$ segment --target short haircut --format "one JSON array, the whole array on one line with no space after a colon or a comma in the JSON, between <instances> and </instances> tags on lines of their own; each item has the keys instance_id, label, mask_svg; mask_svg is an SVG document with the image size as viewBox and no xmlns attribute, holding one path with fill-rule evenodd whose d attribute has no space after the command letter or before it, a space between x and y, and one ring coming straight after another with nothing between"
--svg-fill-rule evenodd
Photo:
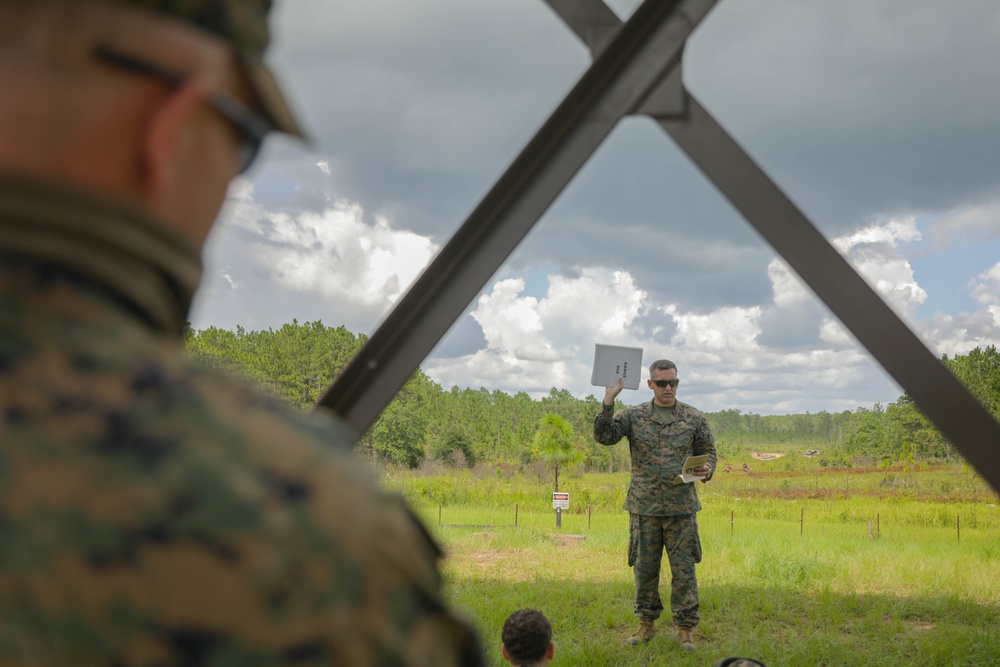
<instances>
[{"instance_id":1,"label":"short haircut","mask_svg":"<svg viewBox=\"0 0 1000 667\"><path fill-rule=\"evenodd\" d=\"M661 359L652 363L649 367L650 378L652 378L653 373L657 371L664 371L673 369L676 370L677 368L675 363L666 359Z\"/></svg>"},{"instance_id":2,"label":"short haircut","mask_svg":"<svg viewBox=\"0 0 1000 667\"><path fill-rule=\"evenodd\" d=\"M529 664L541 661L546 655L551 642L552 630L550 623L540 611L533 609L519 609L511 614L505 622L502 632L502 641L512 662L520 664Z\"/></svg>"}]
</instances>

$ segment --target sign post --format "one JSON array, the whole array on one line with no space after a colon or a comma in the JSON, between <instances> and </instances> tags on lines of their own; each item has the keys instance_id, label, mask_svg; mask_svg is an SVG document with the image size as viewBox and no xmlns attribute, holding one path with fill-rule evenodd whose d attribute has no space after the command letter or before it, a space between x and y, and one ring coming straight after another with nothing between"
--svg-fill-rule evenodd
<instances>
[{"instance_id":1,"label":"sign post","mask_svg":"<svg viewBox=\"0 0 1000 667\"><path fill-rule=\"evenodd\" d=\"M556 527L561 529L561 515L563 510L569 510L569 492L553 492L552 497L553 507L556 512Z\"/></svg>"}]
</instances>

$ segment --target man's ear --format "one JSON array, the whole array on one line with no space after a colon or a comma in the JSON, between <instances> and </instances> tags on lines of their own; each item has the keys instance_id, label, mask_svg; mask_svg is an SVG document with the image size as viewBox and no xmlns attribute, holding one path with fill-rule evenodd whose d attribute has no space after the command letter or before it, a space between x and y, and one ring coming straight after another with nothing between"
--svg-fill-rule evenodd
<instances>
[{"instance_id":1,"label":"man's ear","mask_svg":"<svg viewBox=\"0 0 1000 667\"><path fill-rule=\"evenodd\" d=\"M208 87L203 80L193 78L172 90L168 96L153 107L147 120L141 145L141 172L143 179L143 188L146 195L155 199L174 178L176 158L185 151L186 135L190 121L208 94Z\"/></svg>"},{"instance_id":2,"label":"man's ear","mask_svg":"<svg viewBox=\"0 0 1000 667\"><path fill-rule=\"evenodd\" d=\"M506 648L505 644L502 644L501 649L502 655L505 660L511 663L511 659Z\"/></svg>"},{"instance_id":3,"label":"man's ear","mask_svg":"<svg viewBox=\"0 0 1000 667\"><path fill-rule=\"evenodd\" d=\"M552 660L554 656L554 645L551 641L550 643L547 650L546 657L548 660Z\"/></svg>"}]
</instances>

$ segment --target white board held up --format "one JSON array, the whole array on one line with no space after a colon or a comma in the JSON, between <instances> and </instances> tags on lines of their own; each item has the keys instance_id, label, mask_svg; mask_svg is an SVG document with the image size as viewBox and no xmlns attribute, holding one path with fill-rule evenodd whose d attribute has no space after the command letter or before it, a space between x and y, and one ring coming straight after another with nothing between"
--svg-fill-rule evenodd
<instances>
[{"instance_id":1,"label":"white board held up","mask_svg":"<svg viewBox=\"0 0 1000 667\"><path fill-rule=\"evenodd\" d=\"M638 389L642 373L642 348L628 347L600 344L595 345L595 358L591 382L593 386L606 387L615 385L618 377L622 377L622 387L629 389Z\"/></svg>"}]
</instances>

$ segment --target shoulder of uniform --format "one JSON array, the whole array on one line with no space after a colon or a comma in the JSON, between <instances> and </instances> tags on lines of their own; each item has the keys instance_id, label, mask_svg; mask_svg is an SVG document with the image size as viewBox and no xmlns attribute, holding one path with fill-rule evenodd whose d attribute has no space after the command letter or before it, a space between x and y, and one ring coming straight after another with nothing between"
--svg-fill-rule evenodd
<instances>
[{"instance_id":1,"label":"shoulder of uniform","mask_svg":"<svg viewBox=\"0 0 1000 667\"><path fill-rule=\"evenodd\" d=\"M694 417L703 417L702 412L689 404L677 400L677 407L679 412L682 412L686 415Z\"/></svg>"},{"instance_id":2,"label":"shoulder of uniform","mask_svg":"<svg viewBox=\"0 0 1000 667\"><path fill-rule=\"evenodd\" d=\"M616 417L620 418L625 417L630 417L636 415L642 415L645 404L638 405L626 406L616 412Z\"/></svg>"}]
</instances>

